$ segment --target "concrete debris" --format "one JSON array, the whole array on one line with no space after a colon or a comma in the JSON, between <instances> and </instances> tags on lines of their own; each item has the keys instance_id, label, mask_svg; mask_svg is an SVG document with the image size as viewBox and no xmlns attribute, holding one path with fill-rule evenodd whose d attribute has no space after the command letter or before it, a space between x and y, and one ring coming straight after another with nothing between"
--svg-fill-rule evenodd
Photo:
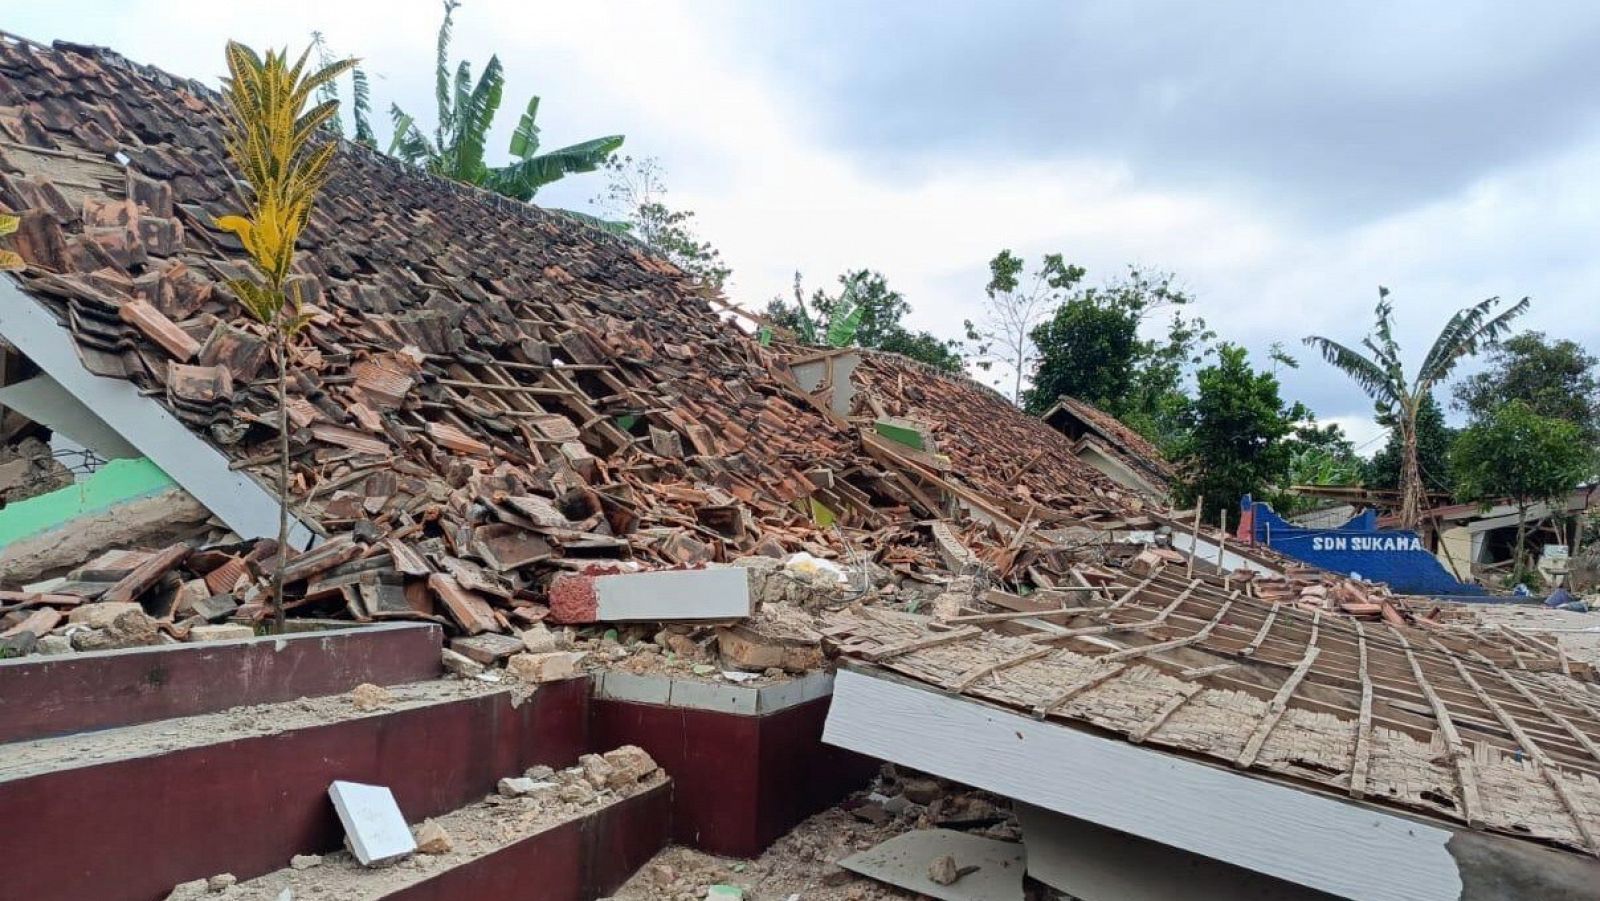
<instances>
[{"instance_id":1,"label":"concrete debris","mask_svg":"<svg viewBox=\"0 0 1600 901\"><path fill-rule=\"evenodd\" d=\"M946 854L936 857L929 866L928 878L937 885L946 886L953 884L962 874L955 861L953 856Z\"/></svg>"},{"instance_id":2,"label":"concrete debris","mask_svg":"<svg viewBox=\"0 0 1600 901\"><path fill-rule=\"evenodd\" d=\"M336 780L330 785L329 793L344 829L351 851L363 866L376 866L403 858L416 850L416 844L389 788Z\"/></svg>"},{"instance_id":3,"label":"concrete debris","mask_svg":"<svg viewBox=\"0 0 1600 901\"><path fill-rule=\"evenodd\" d=\"M522 797L544 789L554 787L553 783L539 782L527 777L506 777L499 780L497 784L497 792L500 797L509 798Z\"/></svg>"},{"instance_id":4,"label":"concrete debris","mask_svg":"<svg viewBox=\"0 0 1600 901\"><path fill-rule=\"evenodd\" d=\"M525 652L512 655L507 662L507 670L525 682L537 684L574 678L580 674L577 668L578 663L585 655L581 652L564 652L559 651L535 654Z\"/></svg>"},{"instance_id":5,"label":"concrete debris","mask_svg":"<svg viewBox=\"0 0 1600 901\"><path fill-rule=\"evenodd\" d=\"M373 711L383 709L393 703L393 695L386 688L370 683L362 683L351 690L350 695L351 704L355 709L363 711Z\"/></svg>"},{"instance_id":6,"label":"concrete debris","mask_svg":"<svg viewBox=\"0 0 1600 901\"><path fill-rule=\"evenodd\" d=\"M255 630L251 626L243 624L206 624L189 627L189 641L216 641L250 639L256 636Z\"/></svg>"},{"instance_id":7,"label":"concrete debris","mask_svg":"<svg viewBox=\"0 0 1600 901\"><path fill-rule=\"evenodd\" d=\"M558 575L550 586L550 615L553 621L567 623L685 620L728 620L746 617L752 612L748 581L743 569L719 568L659 570L629 573L579 573Z\"/></svg>"},{"instance_id":8,"label":"concrete debris","mask_svg":"<svg viewBox=\"0 0 1600 901\"><path fill-rule=\"evenodd\" d=\"M484 665L448 648L444 648L441 652L442 664L447 671L463 678L474 678L483 674L486 669Z\"/></svg>"},{"instance_id":9,"label":"concrete debris","mask_svg":"<svg viewBox=\"0 0 1600 901\"><path fill-rule=\"evenodd\" d=\"M435 820L430 818L414 828L414 836L418 851L423 854L438 855L449 853L453 847L452 839L446 829Z\"/></svg>"},{"instance_id":10,"label":"concrete debris","mask_svg":"<svg viewBox=\"0 0 1600 901\"><path fill-rule=\"evenodd\" d=\"M293 870L305 870L320 866L323 862L323 856L314 854L296 854L291 858L290 865Z\"/></svg>"}]
</instances>

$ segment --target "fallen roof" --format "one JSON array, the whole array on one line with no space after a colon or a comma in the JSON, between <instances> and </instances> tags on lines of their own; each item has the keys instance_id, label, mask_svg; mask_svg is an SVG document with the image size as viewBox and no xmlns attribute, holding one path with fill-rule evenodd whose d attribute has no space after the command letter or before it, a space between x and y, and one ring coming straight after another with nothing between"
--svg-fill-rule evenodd
<instances>
[{"instance_id":1,"label":"fallen roof","mask_svg":"<svg viewBox=\"0 0 1600 901\"><path fill-rule=\"evenodd\" d=\"M1600 851L1600 693L1593 670L1546 645L1423 621L1401 628L1301 609L1289 600L1266 601L1226 587L1214 576L1189 577L1174 567L1156 567L1149 574L1090 572L1059 610L956 617L942 624L913 615L861 608L837 614L824 632L845 656L945 690L1044 719L1104 730L1133 742L1217 760L1243 770L1486 829L1587 851Z\"/></svg>"},{"instance_id":2,"label":"fallen roof","mask_svg":"<svg viewBox=\"0 0 1600 901\"><path fill-rule=\"evenodd\" d=\"M1121 458L1154 479L1164 487L1177 479L1177 471L1155 445L1138 432L1110 414L1084 401L1068 396L1061 396L1055 405L1040 417L1054 428L1060 429L1062 421L1070 415L1111 445Z\"/></svg>"}]
</instances>

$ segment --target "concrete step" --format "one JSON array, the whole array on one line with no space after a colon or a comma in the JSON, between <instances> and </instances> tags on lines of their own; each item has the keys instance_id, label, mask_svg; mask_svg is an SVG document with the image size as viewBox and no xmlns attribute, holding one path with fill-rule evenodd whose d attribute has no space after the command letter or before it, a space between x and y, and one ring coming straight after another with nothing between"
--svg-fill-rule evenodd
<instances>
[{"instance_id":1,"label":"concrete step","mask_svg":"<svg viewBox=\"0 0 1600 901\"><path fill-rule=\"evenodd\" d=\"M245 704L259 704L339 694L363 683L391 685L434 678L441 674L442 630L433 624L401 623L253 638L0 660L0 744L214 712Z\"/></svg>"},{"instance_id":2,"label":"concrete step","mask_svg":"<svg viewBox=\"0 0 1600 901\"><path fill-rule=\"evenodd\" d=\"M409 820L442 814L492 792L498 779L536 764L569 765L588 748L587 678L543 685L531 694L478 682L439 680L391 687L391 699L378 710L358 710L347 695L290 701L0 746L0 823L6 823L7 864L1 896L43 901L90 898L153 901L179 883L227 871L244 880L278 869L295 854L322 853L338 849L344 837L326 791L338 779L389 786Z\"/></svg>"},{"instance_id":3,"label":"concrete step","mask_svg":"<svg viewBox=\"0 0 1600 901\"><path fill-rule=\"evenodd\" d=\"M458 899L534 898L544 901L589 901L610 894L669 842L670 788L666 775L659 769L650 779L626 790L580 798L549 789L534 796L508 799L492 796L433 819L449 838L450 850L437 854L421 853L386 867L366 868L341 850L312 865L306 860L237 885L226 893L228 901L294 901L390 899L410 901L442 901ZM191 884L174 890L173 901L210 901L206 886Z\"/></svg>"}]
</instances>

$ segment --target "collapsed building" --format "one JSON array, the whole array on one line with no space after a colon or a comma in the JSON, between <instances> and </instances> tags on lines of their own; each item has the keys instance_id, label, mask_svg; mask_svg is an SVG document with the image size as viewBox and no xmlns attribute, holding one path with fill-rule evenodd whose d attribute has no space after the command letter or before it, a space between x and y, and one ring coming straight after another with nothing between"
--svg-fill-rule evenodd
<instances>
[{"instance_id":1,"label":"collapsed building","mask_svg":"<svg viewBox=\"0 0 1600 901\"><path fill-rule=\"evenodd\" d=\"M538 871L550 897L600 897L668 841L748 857L891 761L1011 798L1028 824L1030 875L1081 897L1126 898L1156 871L1132 864L1132 847L1187 866L1207 861L1220 894L1247 883L1281 895L1374 898L1490 897L1484 885L1538 886L1544 897L1578 897L1600 874L1600 693L1592 666L1535 635L1475 628L1468 616L1235 544L1164 505L1169 469L1105 414L1071 400L1050 423L1026 416L989 389L890 354L761 346L733 322L726 303L641 246L566 217L434 177L344 142L296 260L295 283L314 318L291 354L286 415L279 417L267 338L225 287L246 273L241 246L213 223L238 203L212 91L97 48L0 39L0 206L22 219L9 244L29 265L0 283L0 474L16 472L0 516L0 677L0 810L32 817L9 882L28 898L149 897L223 871L249 881L339 846L327 784L352 779L389 785L409 816L443 816L500 787L492 808L560 794L564 819L530 817L472 854L361 896L436 897ZM1061 860L1088 830L1104 847L1098 886L1083 886ZM292 633L258 638L281 558ZM638 745L661 764L619 781L592 758ZM277 441L288 433L290 541L278 547ZM50 803L69 781L116 796L99 810ZM66 836L96 835L94 860L75 859Z\"/></svg>"}]
</instances>

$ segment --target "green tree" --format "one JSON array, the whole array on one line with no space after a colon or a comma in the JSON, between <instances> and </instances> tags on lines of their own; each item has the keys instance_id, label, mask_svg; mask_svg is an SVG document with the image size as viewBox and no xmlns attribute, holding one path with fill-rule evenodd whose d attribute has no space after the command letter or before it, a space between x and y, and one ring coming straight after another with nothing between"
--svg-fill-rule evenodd
<instances>
[{"instance_id":1,"label":"green tree","mask_svg":"<svg viewBox=\"0 0 1600 901\"><path fill-rule=\"evenodd\" d=\"M1011 395L1014 404L1023 405L1023 381L1037 361L1038 353L1033 337L1034 330L1066 291L1082 279L1086 271L1081 267L1067 265L1060 253L1045 255L1031 279L1023 279L1024 260L1006 248L990 261L991 280L987 283L983 322L976 324L970 320L964 323L968 341L976 342L973 354L975 366L987 372L998 362L1010 368L1014 377Z\"/></svg>"},{"instance_id":2,"label":"green tree","mask_svg":"<svg viewBox=\"0 0 1600 901\"><path fill-rule=\"evenodd\" d=\"M1044 412L1062 395L1073 396L1113 413L1169 451L1181 444L1188 401L1182 386L1187 372L1201 361L1214 336L1202 318L1187 315L1185 310L1194 300L1177 286L1172 274L1130 267L1125 276L1100 287L1077 288L1068 294L1051 317L1034 329L1032 336L1040 354L1031 390L1025 393L1025 407L1036 415ZM1141 338L1140 326L1161 311L1171 313L1165 331L1157 337Z\"/></svg>"},{"instance_id":3,"label":"green tree","mask_svg":"<svg viewBox=\"0 0 1600 901\"><path fill-rule=\"evenodd\" d=\"M1564 420L1580 427L1591 444L1600 441L1600 382L1595 373L1600 360L1573 341L1564 339L1551 341L1542 332L1528 331L1508 338L1488 351L1485 369L1464 379L1456 385L1453 393L1456 405L1476 421L1487 418L1506 402L1519 399L1538 415Z\"/></svg>"},{"instance_id":4,"label":"green tree","mask_svg":"<svg viewBox=\"0 0 1600 901\"><path fill-rule=\"evenodd\" d=\"M959 372L965 367L959 342L939 338L928 331L913 331L903 325L902 320L912 307L899 292L891 289L882 273L865 269L847 271L838 278L840 289L835 295L819 288L806 300L800 273L795 274L793 305L778 297L770 301L765 312L769 326L784 328L794 333L802 343L836 346L850 345L898 353L951 373Z\"/></svg>"},{"instance_id":5,"label":"green tree","mask_svg":"<svg viewBox=\"0 0 1600 901\"><path fill-rule=\"evenodd\" d=\"M611 156L604 164L609 179L605 190L591 201L602 217L620 224L622 230L666 258L686 273L720 291L731 273L715 246L698 238L691 225L693 211L671 209L663 200L667 192L664 167L656 157Z\"/></svg>"},{"instance_id":6,"label":"green tree","mask_svg":"<svg viewBox=\"0 0 1600 901\"><path fill-rule=\"evenodd\" d=\"M1400 520L1402 528L1414 529L1421 517L1424 485L1419 466L1416 424L1423 398L1430 397L1434 387L1447 379L1461 359L1496 341L1510 326L1511 321L1526 311L1530 303L1527 297L1496 315L1499 298L1491 298L1457 312L1445 325L1413 378L1406 376L1398 345L1393 336L1392 309L1388 289L1380 286L1375 329L1361 343L1370 354L1364 354L1323 336L1307 336L1305 343L1318 349L1327 361L1345 373L1377 403L1381 413L1390 416L1402 439Z\"/></svg>"},{"instance_id":7,"label":"green tree","mask_svg":"<svg viewBox=\"0 0 1600 901\"><path fill-rule=\"evenodd\" d=\"M1564 499L1573 488L1594 475L1595 456L1580 427L1568 421L1539 415L1528 402L1518 399L1503 404L1490 415L1466 428L1456 441L1452 457L1459 496L1464 500L1490 503L1506 497L1518 508L1518 524L1514 555L1514 579L1522 577L1528 509L1536 503Z\"/></svg>"},{"instance_id":8,"label":"green tree","mask_svg":"<svg viewBox=\"0 0 1600 901\"><path fill-rule=\"evenodd\" d=\"M1281 481L1289 463L1289 450L1283 440L1293 430L1295 414L1303 412L1303 408L1286 408L1280 397L1278 380L1269 372L1254 371L1243 347L1224 343L1217 348L1217 360L1196 372L1196 394L1190 416L1190 426L1183 463L1187 476L1176 492L1180 503L1189 504L1200 498L1209 510L1234 510L1244 494L1259 493Z\"/></svg>"},{"instance_id":9,"label":"green tree","mask_svg":"<svg viewBox=\"0 0 1600 901\"><path fill-rule=\"evenodd\" d=\"M1284 440L1286 467L1280 492L1273 496L1272 504L1280 513L1291 514L1313 508L1317 503L1314 499L1302 497L1289 490L1294 486L1346 486L1360 484L1364 470L1363 462L1356 453L1354 445L1337 423L1319 424L1312 413L1302 405L1294 404L1289 414L1294 423L1292 431Z\"/></svg>"},{"instance_id":10,"label":"green tree","mask_svg":"<svg viewBox=\"0 0 1600 901\"><path fill-rule=\"evenodd\" d=\"M485 159L485 141L501 101L504 85L503 67L495 54L474 82L470 61L460 61L452 78L449 54L454 12L460 0L444 0L445 15L437 37L436 80L437 123L432 140L425 136L413 117L395 105L391 105L394 133L388 153L449 179L476 185L518 200L529 201L541 187L570 174L595 171L623 144L624 136L616 135L593 139L540 154L540 133L536 121L540 99L532 96L512 136L508 150L515 161L503 166L489 166Z\"/></svg>"},{"instance_id":11,"label":"green tree","mask_svg":"<svg viewBox=\"0 0 1600 901\"><path fill-rule=\"evenodd\" d=\"M1442 408L1430 394L1422 398L1418 406L1415 428L1418 468L1425 492L1453 494L1454 481L1450 465L1450 453L1458 432L1447 425ZM1379 409L1377 419L1379 424L1389 429L1387 443L1363 466L1362 481L1365 487L1393 491L1400 489L1404 460L1404 440L1392 414Z\"/></svg>"}]
</instances>

